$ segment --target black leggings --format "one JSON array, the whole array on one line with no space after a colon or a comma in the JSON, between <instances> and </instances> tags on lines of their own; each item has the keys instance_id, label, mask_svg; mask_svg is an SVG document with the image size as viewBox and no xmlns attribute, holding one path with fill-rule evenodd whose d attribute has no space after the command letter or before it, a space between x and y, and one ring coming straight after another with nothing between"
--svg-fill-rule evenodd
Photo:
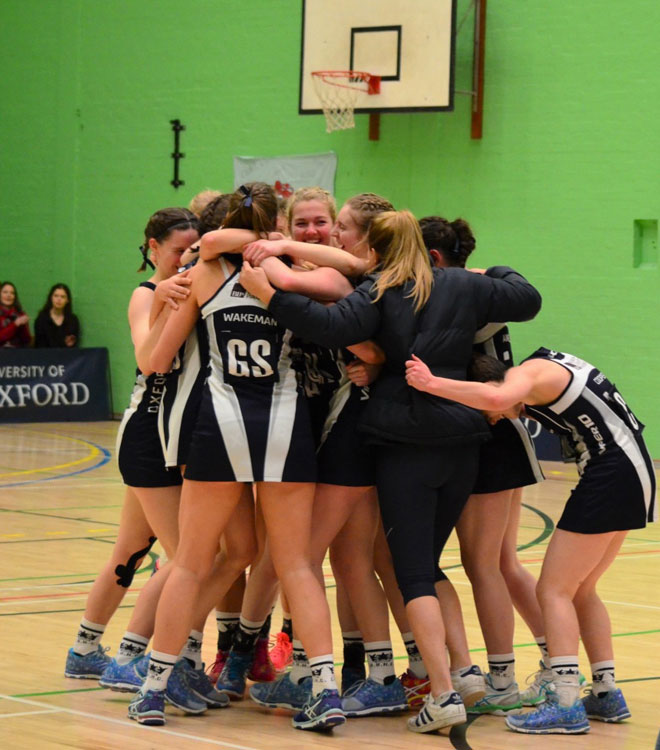
<instances>
[{"instance_id":1,"label":"black leggings","mask_svg":"<svg viewBox=\"0 0 660 750\"><path fill-rule=\"evenodd\" d=\"M438 566L439 557L461 513L474 485L478 464L479 446L476 442L458 447L432 447L402 444L377 447L377 482L379 503L386 537L392 554L396 578L405 603L422 596L435 596L434 582L445 578Z\"/></svg>"}]
</instances>

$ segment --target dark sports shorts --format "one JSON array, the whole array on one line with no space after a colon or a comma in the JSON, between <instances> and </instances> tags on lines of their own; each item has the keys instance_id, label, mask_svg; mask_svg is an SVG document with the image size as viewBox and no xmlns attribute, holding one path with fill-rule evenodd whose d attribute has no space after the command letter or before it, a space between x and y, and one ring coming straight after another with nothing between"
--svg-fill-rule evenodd
<instances>
[{"instance_id":1,"label":"dark sports shorts","mask_svg":"<svg viewBox=\"0 0 660 750\"><path fill-rule=\"evenodd\" d=\"M480 445L479 466L473 494L487 494L531 485L543 481L544 476L535 453L533 442L525 426L520 420L502 419L491 427L492 439Z\"/></svg>"}]
</instances>

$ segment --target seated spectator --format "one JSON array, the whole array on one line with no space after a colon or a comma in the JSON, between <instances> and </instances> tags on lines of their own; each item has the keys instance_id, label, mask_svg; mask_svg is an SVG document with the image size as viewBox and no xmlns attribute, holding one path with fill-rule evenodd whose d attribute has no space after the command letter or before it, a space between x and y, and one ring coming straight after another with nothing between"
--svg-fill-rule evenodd
<instances>
[{"instance_id":1,"label":"seated spectator","mask_svg":"<svg viewBox=\"0 0 660 750\"><path fill-rule=\"evenodd\" d=\"M53 286L50 290L45 305L38 314L35 324L35 348L62 348L78 346L80 335L80 326L77 316L73 314L71 293L67 285L59 283Z\"/></svg>"},{"instance_id":2,"label":"seated spectator","mask_svg":"<svg viewBox=\"0 0 660 750\"><path fill-rule=\"evenodd\" d=\"M17 348L30 346L31 338L28 324L29 316L23 312L16 290L15 286L12 282L6 281L0 285L0 347L8 347Z\"/></svg>"}]
</instances>

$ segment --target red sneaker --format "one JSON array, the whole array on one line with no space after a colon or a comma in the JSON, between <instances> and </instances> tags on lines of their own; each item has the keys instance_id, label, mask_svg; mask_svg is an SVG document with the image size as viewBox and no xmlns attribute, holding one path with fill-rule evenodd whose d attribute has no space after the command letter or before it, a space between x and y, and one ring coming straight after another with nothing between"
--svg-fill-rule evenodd
<instances>
[{"instance_id":1,"label":"red sneaker","mask_svg":"<svg viewBox=\"0 0 660 750\"><path fill-rule=\"evenodd\" d=\"M402 685L405 691L407 701L410 708L420 708L424 702L426 696L430 694L430 681L428 677L424 678L419 678L409 669L398 678Z\"/></svg>"},{"instance_id":2,"label":"red sneaker","mask_svg":"<svg viewBox=\"0 0 660 750\"><path fill-rule=\"evenodd\" d=\"M215 685L229 656L229 650L218 650L215 661L208 670L208 677L211 683Z\"/></svg>"},{"instance_id":3,"label":"red sneaker","mask_svg":"<svg viewBox=\"0 0 660 750\"><path fill-rule=\"evenodd\" d=\"M261 637L257 639L255 647L254 659L247 678L255 682L272 682L277 678L277 674L273 665L269 657L268 647L269 641L268 637Z\"/></svg>"},{"instance_id":4,"label":"red sneaker","mask_svg":"<svg viewBox=\"0 0 660 750\"><path fill-rule=\"evenodd\" d=\"M275 638L275 644L270 651L270 660L273 666L278 673L283 673L286 669L293 661L293 645L288 635L284 632L279 632Z\"/></svg>"}]
</instances>

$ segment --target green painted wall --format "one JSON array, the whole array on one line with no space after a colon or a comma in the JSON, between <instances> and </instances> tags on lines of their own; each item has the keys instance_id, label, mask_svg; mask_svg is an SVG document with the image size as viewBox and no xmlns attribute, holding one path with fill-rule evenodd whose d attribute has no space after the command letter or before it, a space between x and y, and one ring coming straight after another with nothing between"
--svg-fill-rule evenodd
<instances>
[{"instance_id":1,"label":"green painted wall","mask_svg":"<svg viewBox=\"0 0 660 750\"><path fill-rule=\"evenodd\" d=\"M660 4L655 0L537 3L501 0L489 2L484 139L469 140L469 97L458 95L454 114L385 114L378 143L367 141L367 116L360 116L355 130L326 135L322 117L297 115L301 0L255 0L240 4L223 0L46 0L3 0L0 10L0 40L4 61L1 83L3 167L0 177L0 276L15 280L28 311L35 315L51 282L64 281L72 286L87 345L110 347L116 412L124 407L130 391L134 367L125 311L139 261L137 251L145 221L156 208L185 203L202 187L231 188L233 155L272 155L334 150L338 153L337 199L370 189L419 214L434 212L470 219L479 240L474 264L506 263L520 268L544 293L544 309L533 323L514 326L514 350L520 358L540 344L571 351L598 364L611 376L648 427L647 436L653 455L660 458L660 401L654 396L655 373L660 370L658 268L633 268L633 220L660 218L660 50L653 31L660 26ZM182 138L184 188L173 190L170 119L177 117L187 126ZM468 90L471 80L471 16L459 35L456 87ZM459 0L459 19L469 4Z\"/></svg>"}]
</instances>

